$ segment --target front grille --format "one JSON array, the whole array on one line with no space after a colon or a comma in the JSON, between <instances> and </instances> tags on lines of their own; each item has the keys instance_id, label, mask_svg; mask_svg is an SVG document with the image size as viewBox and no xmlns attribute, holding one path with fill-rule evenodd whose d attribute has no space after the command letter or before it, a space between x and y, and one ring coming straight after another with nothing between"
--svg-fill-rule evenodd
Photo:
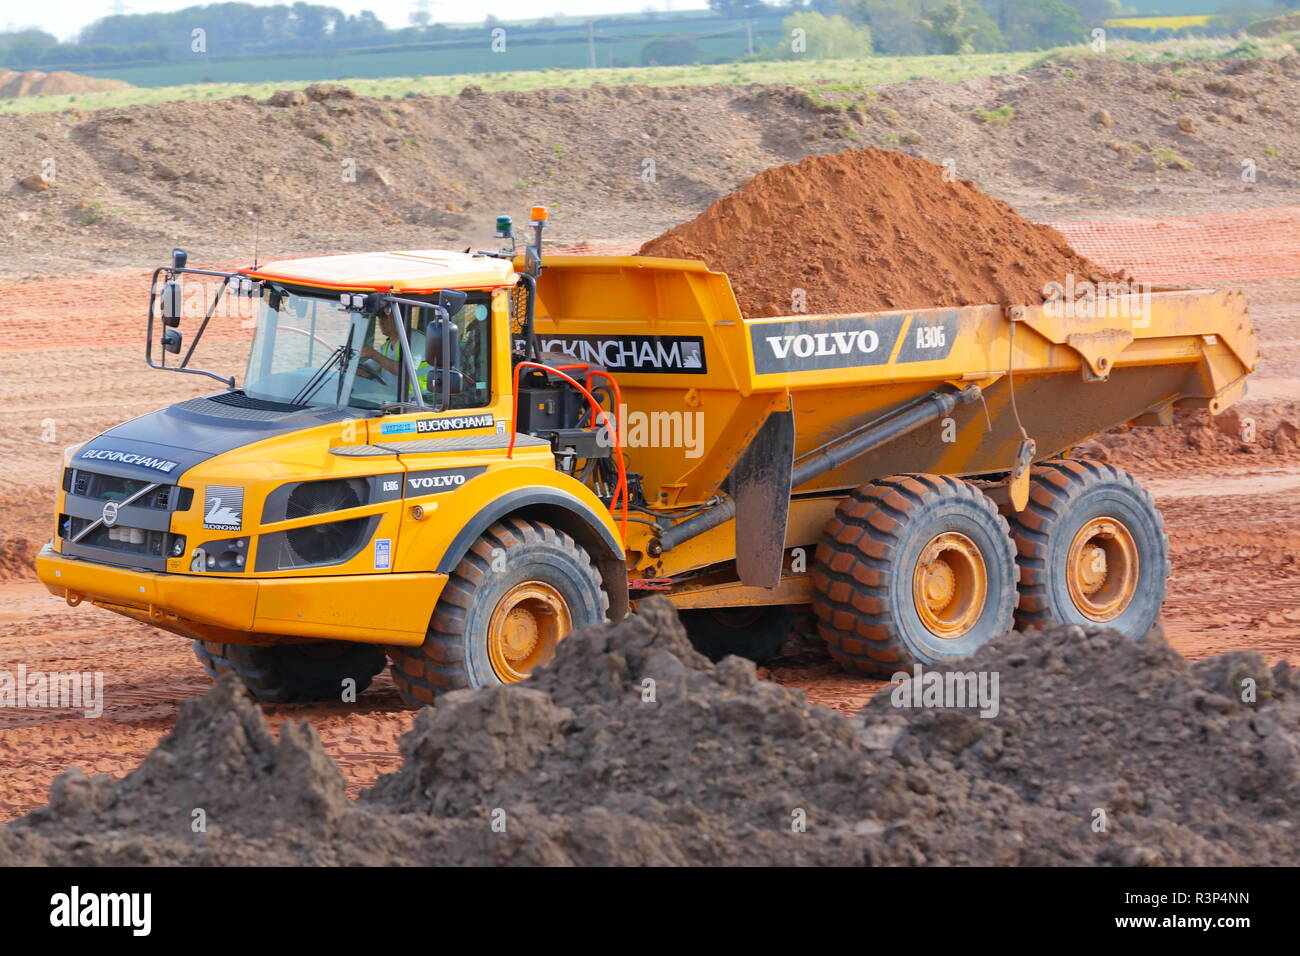
<instances>
[{"instance_id":1,"label":"front grille","mask_svg":"<svg viewBox=\"0 0 1300 956\"><path fill-rule=\"evenodd\" d=\"M166 570L167 559L184 555L186 541L185 536L170 534L171 513L192 507L193 490L163 483L146 492L154 482L105 474L69 467L64 474L63 484L66 494L58 528L63 554L108 564L159 571ZM111 502L118 506L112 528L103 523L105 506Z\"/></svg>"},{"instance_id":2,"label":"front grille","mask_svg":"<svg viewBox=\"0 0 1300 956\"><path fill-rule=\"evenodd\" d=\"M65 468L63 486L65 491L73 495L98 501L123 502L154 482L101 474L80 469ZM157 489L134 501L132 505L164 511L188 510L192 502L193 490L173 485L160 485Z\"/></svg>"},{"instance_id":3,"label":"front grille","mask_svg":"<svg viewBox=\"0 0 1300 956\"><path fill-rule=\"evenodd\" d=\"M99 548L128 555L138 555L162 558L179 556L184 550L184 537L167 532L121 526L107 527L101 524L75 543L81 546ZM60 532L65 541L70 542L88 526L95 523L97 519L76 517L64 514L60 516ZM175 550L179 544L179 551Z\"/></svg>"}]
</instances>

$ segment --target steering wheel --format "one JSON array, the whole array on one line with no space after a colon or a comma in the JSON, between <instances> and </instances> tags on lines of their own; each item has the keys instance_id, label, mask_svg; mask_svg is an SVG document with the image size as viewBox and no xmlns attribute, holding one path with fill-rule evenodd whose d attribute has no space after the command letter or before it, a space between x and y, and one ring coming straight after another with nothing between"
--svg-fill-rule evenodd
<instances>
[{"instance_id":1,"label":"steering wheel","mask_svg":"<svg viewBox=\"0 0 1300 956\"><path fill-rule=\"evenodd\" d=\"M363 378L368 380L382 383L382 367L374 358L365 358L358 363L357 370L357 374Z\"/></svg>"}]
</instances>

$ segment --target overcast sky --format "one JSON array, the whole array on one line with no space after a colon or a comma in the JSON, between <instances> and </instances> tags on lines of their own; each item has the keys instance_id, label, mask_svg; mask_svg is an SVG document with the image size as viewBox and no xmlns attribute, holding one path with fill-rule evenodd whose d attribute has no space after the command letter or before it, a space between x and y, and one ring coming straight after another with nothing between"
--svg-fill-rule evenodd
<instances>
[{"instance_id":1,"label":"overcast sky","mask_svg":"<svg viewBox=\"0 0 1300 956\"><path fill-rule=\"evenodd\" d=\"M467 3L462 0L429 0L428 7L434 22L481 22L489 12L502 20L532 18L560 13L570 15L608 14L640 11L652 6L656 10L703 9L707 0L481 0ZM97 19L118 10L118 0L52 0L42 3L32 0L7 0L0 8L0 26L6 29L35 26L64 39L73 39L82 28ZM308 0L339 8L350 14L366 9L372 10L389 27L406 26L410 13L417 9L415 0ZM184 0L120 0L121 13L163 12L198 5ZM270 6L272 0L247 0Z\"/></svg>"}]
</instances>

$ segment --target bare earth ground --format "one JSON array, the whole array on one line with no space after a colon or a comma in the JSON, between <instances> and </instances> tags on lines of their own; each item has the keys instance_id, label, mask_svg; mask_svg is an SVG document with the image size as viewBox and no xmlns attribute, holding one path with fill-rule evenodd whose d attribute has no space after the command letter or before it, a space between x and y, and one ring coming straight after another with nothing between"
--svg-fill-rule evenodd
<instances>
[{"instance_id":1,"label":"bare earth ground","mask_svg":"<svg viewBox=\"0 0 1300 956\"><path fill-rule=\"evenodd\" d=\"M1116 450L1111 456L1147 482L1167 518L1174 570L1162 623L1174 647L1191 660L1233 649L1257 649L1271 662L1282 657L1300 662L1300 461L1298 446L1234 448L1226 439L1205 452L1185 451L1176 460ZM58 711L0 710L0 821L44 804L51 779L75 763L88 772L119 775L134 767L173 725L180 701L202 694L208 686L185 641L87 605L71 610L24 573L0 582L0 666L66 671L99 670L105 674L106 710L99 719ZM143 368L137 344L94 349L0 351L0 452L10 464L0 487L0 503L9 533L48 537L49 501L62 447L128 417L177 399L187 381ZM396 742L412 721L384 674L356 705L288 705L264 707L272 722L308 716L343 770L353 795L401 764ZM1266 358L1251 388L1262 396L1239 404L1240 415L1257 417L1263 432L1269 422L1300 420L1294 323L1300 318L1300 278L1244 282ZM828 662L771 668L771 679L803 689L811 700L848 714L858 710L883 684L845 675ZM82 375L101 383L92 402L75 384ZM40 442L41 419L53 420L57 441ZM1154 433L1144 430L1133 438L1142 443Z\"/></svg>"},{"instance_id":2,"label":"bare earth ground","mask_svg":"<svg viewBox=\"0 0 1300 956\"><path fill-rule=\"evenodd\" d=\"M59 711L0 710L0 821L45 804L50 781L71 765L117 776L134 767L174 723L180 701L200 695L208 686L186 642L92 607L67 608L32 579L22 554L49 535L51 501L62 449L134 415L211 389L204 381L149 371L142 362L145 271L167 247L169 234L210 238L202 264L242 262L244 241L161 199L157 189L103 171L70 182L68 204L46 219L28 201L56 194L4 193L0 272L13 279L0 294L0 520L8 541L0 567L0 667L104 672L107 709L96 719ZM764 165L855 145L840 129L856 124L874 140L887 140L887 129L920 130L910 150L940 161L949 151L985 165L978 184L1040 220L1126 219L1294 204L1298 153L1283 151L1272 180L1248 189L1223 166L1243 151L1232 141L1300 145L1294 119L1270 112L1299 85L1291 75L1199 78L1170 73L1141 76L1127 104L1109 73L1088 85L1056 74L1041 77L1037 88L1017 78L933 88L922 81L891 91L896 106L869 105L855 113L821 111L785 92L713 92L716 111L675 133L674 162L689 175L663 204L652 191L610 182L588 210L564 168L565 156L546 138L527 148L553 156L555 188L574 198L564 213L562 238L633 244L662 226L688 217ZM1162 623L1174 647L1191 660L1242 647L1300 662L1300 452L1291 421L1300 421L1300 277L1231 282L1246 291L1265 358L1232 422L1107 437L1097 451L1146 480L1167 517L1174 571ZM272 721L307 716L346 776L352 795L400 765L396 741L413 720L383 675L356 705L284 705L263 708ZM321 229L281 222L260 236L261 248L282 254L384 245L410 245L438 219L421 200L419 222L381 219L367 236L333 219L323 197L312 204ZM1195 171L1144 168L1140 156L1105 155L1105 162L1051 175L1060 141L1141 136L1120 126L1139 123L1141 109L1150 110L1146 138L1198 157ZM706 102L703 94L587 91L564 103L565 136L578 136L578 106L596 106L600 124L631 116L625 137L639 138L647 115L664 124ZM856 712L882 685L815 662L773 667L767 676L843 713ZM220 161L195 150L192 203L226 201L259 168L231 165L205 181L202 168ZM122 217L78 225L76 203L93 203L97 181L130 193ZM971 104L1009 104L1042 135L985 127L968 117ZM0 117L0 158L19 159L2 144L40 133L63 136L58 118L27 124ZM234 329L207 345L208 365L237 370L247 333ZM1045 132L1053 121L1043 90L1085 103L1056 142ZM1179 143L1169 129L1189 108L1215 113L1198 142ZM473 196L489 160L470 161L459 188ZM1234 436L1245 419L1255 419L1267 440L1240 443ZM532 186L495 194L519 207L542 196ZM82 148L114 133L72 130L67 142ZM1083 122L1103 102L1114 113L1113 128ZM169 110L259 110L249 105L194 104ZM459 211L437 225L448 237L467 225ZM688 148L705 151L727 140L730 151L687 161ZM539 94L505 94L522 113ZM133 169L118 147L99 154ZM454 103L414 104L433 111L465 107ZM494 124L490 111L475 106L476 122ZM406 167L395 161L382 175L401 178ZM54 280L65 257L73 275ZM469 210L488 221L496 206ZM271 176L293 176L289 161ZM312 158L322 169L336 157ZM1205 91L1221 79L1225 93ZM480 134L505 135L493 124Z\"/></svg>"}]
</instances>

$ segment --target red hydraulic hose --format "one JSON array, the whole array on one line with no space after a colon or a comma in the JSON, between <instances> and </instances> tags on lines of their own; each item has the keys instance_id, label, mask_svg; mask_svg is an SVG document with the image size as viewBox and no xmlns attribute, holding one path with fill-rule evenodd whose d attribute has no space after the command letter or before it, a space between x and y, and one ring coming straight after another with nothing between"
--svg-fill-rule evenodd
<instances>
[{"instance_id":1,"label":"red hydraulic hose","mask_svg":"<svg viewBox=\"0 0 1300 956\"><path fill-rule=\"evenodd\" d=\"M511 414L507 458L512 458L515 441L520 372L525 366L553 373L572 386L588 399L595 421L600 421L604 413L591 391L560 369L588 369L586 364L566 365L558 368L531 361L522 361L515 366L513 378L513 389L514 403ZM609 381L612 387L614 398L612 437L618 478L610 506L612 512L622 494L621 535L626 548L629 504L625 465L623 461L618 416L621 399L621 394L612 376L602 370L595 370L592 374L600 375Z\"/></svg>"}]
</instances>

